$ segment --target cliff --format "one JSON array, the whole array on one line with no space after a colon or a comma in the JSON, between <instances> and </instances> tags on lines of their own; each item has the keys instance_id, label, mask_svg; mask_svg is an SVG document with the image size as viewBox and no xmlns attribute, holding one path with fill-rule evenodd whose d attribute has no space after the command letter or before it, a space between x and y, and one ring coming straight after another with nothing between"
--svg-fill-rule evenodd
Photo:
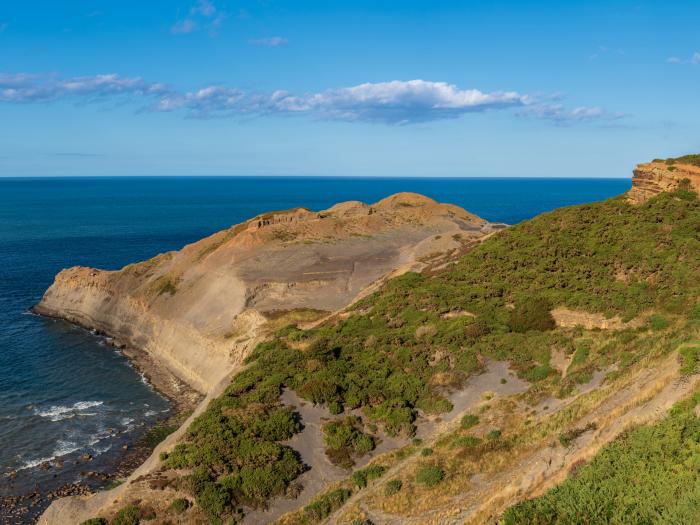
<instances>
[{"instance_id":1,"label":"cliff","mask_svg":"<svg viewBox=\"0 0 700 525\"><path fill-rule=\"evenodd\" d=\"M114 337L117 345L141 349L194 389L205 394L244 357L256 328L283 312L300 308L331 312L345 306L368 285L383 275L402 267L409 268L422 264L430 255L459 249L462 244L483 235L490 227L488 223L458 207L439 203L420 195L403 193L391 196L372 205L345 201L319 213L301 208L261 215L185 247L115 271L76 267L61 271L34 310L41 314L63 318Z\"/></svg>"},{"instance_id":2,"label":"cliff","mask_svg":"<svg viewBox=\"0 0 700 525\"><path fill-rule=\"evenodd\" d=\"M649 163L639 164L633 171L632 187L627 195L631 203L638 204L645 202L650 198L662 192L672 191L676 189L687 180L688 188L700 194L700 166L690 161L696 156L689 156L678 159L656 160Z\"/></svg>"}]
</instances>

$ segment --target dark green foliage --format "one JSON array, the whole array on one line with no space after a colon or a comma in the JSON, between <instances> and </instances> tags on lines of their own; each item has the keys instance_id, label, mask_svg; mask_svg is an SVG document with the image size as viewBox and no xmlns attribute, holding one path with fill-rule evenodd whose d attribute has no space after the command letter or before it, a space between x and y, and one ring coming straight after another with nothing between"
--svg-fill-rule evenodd
<instances>
[{"instance_id":1,"label":"dark green foliage","mask_svg":"<svg viewBox=\"0 0 700 525\"><path fill-rule=\"evenodd\" d=\"M649 321L650 327L654 330L662 330L668 327L669 323L667 319L661 315L655 314L649 317Z\"/></svg>"},{"instance_id":2,"label":"dark green foliage","mask_svg":"<svg viewBox=\"0 0 700 525\"><path fill-rule=\"evenodd\" d=\"M425 485L427 487L433 487L437 485L442 482L445 476L444 471L440 468L436 466L425 466L418 471L416 475L416 481L421 484Z\"/></svg>"},{"instance_id":3,"label":"dark green foliage","mask_svg":"<svg viewBox=\"0 0 700 525\"><path fill-rule=\"evenodd\" d=\"M552 305L547 299L539 297L522 299L510 313L509 326L513 332L524 333L530 331L545 331L554 329L556 324L551 314Z\"/></svg>"},{"instance_id":4,"label":"dark green foliage","mask_svg":"<svg viewBox=\"0 0 700 525\"><path fill-rule=\"evenodd\" d=\"M394 479L387 482L385 486L385 490L384 492L386 496L391 496L399 492L403 485L402 481L398 479Z\"/></svg>"},{"instance_id":5,"label":"dark green foliage","mask_svg":"<svg viewBox=\"0 0 700 525\"><path fill-rule=\"evenodd\" d=\"M348 416L340 420L325 423L322 428L324 435L324 442L326 446L326 454L330 461L335 464L349 469L354 463L354 458L362 457L375 448L375 440L369 435L362 432L361 428L361 419L356 416Z\"/></svg>"},{"instance_id":6,"label":"dark green foliage","mask_svg":"<svg viewBox=\"0 0 700 525\"><path fill-rule=\"evenodd\" d=\"M190 501L185 498L177 498L170 504L169 508L173 513L177 514L181 514L185 512L190 506Z\"/></svg>"},{"instance_id":7,"label":"dark green foliage","mask_svg":"<svg viewBox=\"0 0 700 525\"><path fill-rule=\"evenodd\" d=\"M433 449L431 448L423 448L421 451L421 456L428 457L426 456L431 456L433 453Z\"/></svg>"},{"instance_id":8,"label":"dark green foliage","mask_svg":"<svg viewBox=\"0 0 700 525\"><path fill-rule=\"evenodd\" d=\"M500 438L502 433L500 429L493 429L486 434L487 439L491 440L495 440Z\"/></svg>"},{"instance_id":9,"label":"dark green foliage","mask_svg":"<svg viewBox=\"0 0 700 525\"><path fill-rule=\"evenodd\" d=\"M141 515L141 511L137 506L133 505L127 505L118 511L114 518L113 518L110 525L137 525L140 523Z\"/></svg>"},{"instance_id":10,"label":"dark green foliage","mask_svg":"<svg viewBox=\"0 0 700 525\"><path fill-rule=\"evenodd\" d=\"M107 520L103 518L98 517L96 518L91 518L82 522L80 525L107 525Z\"/></svg>"},{"instance_id":11,"label":"dark green foliage","mask_svg":"<svg viewBox=\"0 0 700 525\"><path fill-rule=\"evenodd\" d=\"M376 479L382 476L386 469L384 466L378 465L373 465L357 471L353 473L352 479L354 484L361 489L366 487L368 482Z\"/></svg>"},{"instance_id":12,"label":"dark green foliage","mask_svg":"<svg viewBox=\"0 0 700 525\"><path fill-rule=\"evenodd\" d=\"M697 474L700 463L700 420L693 411L698 399L698 395L675 406L664 420L654 425L646 425L627 433L606 447L589 463L577 469L575 476L538 498L526 501L508 509L503 518L504 525L532 525L605 524L696 524L700 505L700 479Z\"/></svg>"},{"instance_id":13,"label":"dark green foliage","mask_svg":"<svg viewBox=\"0 0 700 525\"><path fill-rule=\"evenodd\" d=\"M315 522L323 520L340 507L352 494L350 490L346 489L340 488L323 495L313 502L304 508L304 514Z\"/></svg>"},{"instance_id":14,"label":"dark green foliage","mask_svg":"<svg viewBox=\"0 0 700 525\"><path fill-rule=\"evenodd\" d=\"M461 422L461 426L463 429L467 429L472 427L478 424L479 420L478 416L477 416L473 414L466 414L462 417Z\"/></svg>"}]
</instances>

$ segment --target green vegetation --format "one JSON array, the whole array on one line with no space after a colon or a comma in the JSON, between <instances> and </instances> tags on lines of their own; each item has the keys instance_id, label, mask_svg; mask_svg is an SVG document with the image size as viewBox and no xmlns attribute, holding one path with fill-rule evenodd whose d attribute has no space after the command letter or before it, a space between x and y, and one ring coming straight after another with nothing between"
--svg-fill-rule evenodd
<instances>
[{"instance_id":1,"label":"green vegetation","mask_svg":"<svg viewBox=\"0 0 700 525\"><path fill-rule=\"evenodd\" d=\"M186 484L199 505L211 518L224 518L241 505L260 507L272 496L283 494L288 486L305 468L290 448L280 444L302 428L296 413L279 402L283 388L291 389L306 400L340 414L359 409L363 419L340 419L325 436L331 449L350 459L373 448L373 439L363 430L372 426L391 435L413 436L418 413L440 414L453 408L445 394L481 369L484 357L509 361L519 376L533 383L532 395L568 395L576 385L589 381L595 368L617 363L624 371L657 345L675 349L685 341L683 333L669 334L669 329L691 310L699 318L700 264L694 264L700 252L700 205L695 194L679 189L634 206L621 197L602 202L556 210L497 233L442 271L404 274L357 303L345 318L335 318L308 331L286 326L254 350L246 361L247 367L189 428L185 440L164 458L167 466L192 470ZM605 333L556 328L549 310L555 305L629 319L654 313L645 326ZM461 436L458 441L470 454L504 444L493 434L491 440L473 442L474 436ZM554 349L575 357L565 380L549 362ZM339 503L341 492L313 509L314 516ZM455 311L470 312L473 316L446 316ZM479 421L465 418L465 428ZM425 467L435 475L441 468Z\"/></svg>"},{"instance_id":2,"label":"green vegetation","mask_svg":"<svg viewBox=\"0 0 700 525\"><path fill-rule=\"evenodd\" d=\"M471 414L465 414L461 420L461 428L468 429L478 424L479 420L478 416Z\"/></svg>"},{"instance_id":3,"label":"green vegetation","mask_svg":"<svg viewBox=\"0 0 700 525\"><path fill-rule=\"evenodd\" d=\"M384 474L386 468L380 465L374 465L368 467L364 469L359 470L353 473L352 479L354 484L360 489L365 488L369 482L379 478Z\"/></svg>"},{"instance_id":4,"label":"green vegetation","mask_svg":"<svg viewBox=\"0 0 700 525\"><path fill-rule=\"evenodd\" d=\"M682 375L692 375L698 371L698 364L700 360L700 342L695 342L680 348L681 362L681 367L680 371Z\"/></svg>"},{"instance_id":5,"label":"green vegetation","mask_svg":"<svg viewBox=\"0 0 700 525\"><path fill-rule=\"evenodd\" d=\"M139 525L141 518L141 512L138 506L132 505L128 505L119 510L111 522L111 525Z\"/></svg>"},{"instance_id":6,"label":"green vegetation","mask_svg":"<svg viewBox=\"0 0 700 525\"><path fill-rule=\"evenodd\" d=\"M185 512L190 506L190 501L185 498L177 498L170 504L169 509L172 512L176 514L181 514Z\"/></svg>"},{"instance_id":7,"label":"green vegetation","mask_svg":"<svg viewBox=\"0 0 700 525\"><path fill-rule=\"evenodd\" d=\"M80 525L107 525L107 520L103 518L91 518L82 522Z\"/></svg>"},{"instance_id":8,"label":"green vegetation","mask_svg":"<svg viewBox=\"0 0 700 525\"><path fill-rule=\"evenodd\" d=\"M603 449L589 464L577 468L575 476L538 498L520 503L506 511L502 521L504 525L560 525L577 523L654 524L691 524L697 522L697 510L700 506L700 479L697 474L700 463L700 420L693 412L700 398L697 394L690 399L676 405L665 419L658 424L643 426L627 433Z\"/></svg>"},{"instance_id":9,"label":"green vegetation","mask_svg":"<svg viewBox=\"0 0 700 525\"><path fill-rule=\"evenodd\" d=\"M671 165L675 163L681 163L694 165L700 167L700 154L692 154L688 155L675 158L671 158L665 159L666 164Z\"/></svg>"},{"instance_id":10,"label":"green vegetation","mask_svg":"<svg viewBox=\"0 0 700 525\"><path fill-rule=\"evenodd\" d=\"M341 506L352 494L350 490L341 488L330 492L322 497L305 507L304 512L306 516L315 521L319 521L327 517Z\"/></svg>"},{"instance_id":11,"label":"green vegetation","mask_svg":"<svg viewBox=\"0 0 700 525\"><path fill-rule=\"evenodd\" d=\"M322 427L324 435L324 442L326 446L326 454L330 461L335 464L348 469L354 465L354 458L358 458L363 456L375 448L375 441L371 436L362 432L361 427L361 418L354 416L348 416L340 420L327 422Z\"/></svg>"},{"instance_id":12,"label":"green vegetation","mask_svg":"<svg viewBox=\"0 0 700 525\"><path fill-rule=\"evenodd\" d=\"M445 476L444 471L440 468L436 466L425 466L418 471L416 475L416 482L424 485L427 487L433 487L437 485L442 482Z\"/></svg>"},{"instance_id":13,"label":"green vegetation","mask_svg":"<svg viewBox=\"0 0 700 525\"><path fill-rule=\"evenodd\" d=\"M400 479L394 479L386 482L385 486L385 490L384 492L386 496L391 496L397 493L402 489L403 483Z\"/></svg>"}]
</instances>

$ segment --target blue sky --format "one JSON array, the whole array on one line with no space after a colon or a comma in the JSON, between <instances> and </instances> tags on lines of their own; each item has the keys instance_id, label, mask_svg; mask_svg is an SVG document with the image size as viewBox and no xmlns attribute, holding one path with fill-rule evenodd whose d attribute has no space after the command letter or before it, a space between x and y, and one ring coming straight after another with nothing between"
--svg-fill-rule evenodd
<instances>
[{"instance_id":1,"label":"blue sky","mask_svg":"<svg viewBox=\"0 0 700 525\"><path fill-rule=\"evenodd\" d=\"M78 0L67 2L28 0L0 3L0 176L69 175L350 175L373 176L562 176L629 177L636 162L700 151L700 2L589 1L573 2L394 0L243 1L225 0L122 1Z\"/></svg>"}]
</instances>

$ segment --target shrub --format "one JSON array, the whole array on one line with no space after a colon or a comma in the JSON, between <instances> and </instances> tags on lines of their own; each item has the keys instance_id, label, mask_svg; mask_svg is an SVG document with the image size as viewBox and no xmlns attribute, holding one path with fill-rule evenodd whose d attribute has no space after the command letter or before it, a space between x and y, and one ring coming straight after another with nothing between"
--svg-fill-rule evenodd
<instances>
[{"instance_id":1,"label":"shrub","mask_svg":"<svg viewBox=\"0 0 700 525\"><path fill-rule=\"evenodd\" d=\"M402 481L398 479L388 480L385 486L385 496L391 496L399 492L403 485Z\"/></svg>"},{"instance_id":2,"label":"shrub","mask_svg":"<svg viewBox=\"0 0 700 525\"><path fill-rule=\"evenodd\" d=\"M118 511L111 523L111 525L139 525L141 517L141 512L138 506L132 505L127 505Z\"/></svg>"},{"instance_id":3,"label":"shrub","mask_svg":"<svg viewBox=\"0 0 700 525\"><path fill-rule=\"evenodd\" d=\"M379 465L372 465L364 469L358 470L354 472L352 478L354 483L358 488L362 489L366 487L368 482L378 478L382 476L386 469L386 467Z\"/></svg>"},{"instance_id":4,"label":"shrub","mask_svg":"<svg viewBox=\"0 0 700 525\"><path fill-rule=\"evenodd\" d=\"M463 429L467 429L472 427L478 424L479 420L478 416L477 416L473 414L466 414L462 417L461 422L461 426Z\"/></svg>"},{"instance_id":5,"label":"shrub","mask_svg":"<svg viewBox=\"0 0 700 525\"><path fill-rule=\"evenodd\" d=\"M481 439L475 436L468 435L466 436L461 436L455 439L453 443L454 446L461 447L473 448L477 446L481 443Z\"/></svg>"},{"instance_id":6,"label":"shrub","mask_svg":"<svg viewBox=\"0 0 700 525\"><path fill-rule=\"evenodd\" d=\"M211 482L205 482L203 486L196 496L197 503L204 513L213 518L220 517L226 511L231 499L230 495L227 490L215 483Z\"/></svg>"},{"instance_id":7,"label":"shrub","mask_svg":"<svg viewBox=\"0 0 700 525\"><path fill-rule=\"evenodd\" d=\"M668 327L669 323L667 319L663 316L658 314L654 314L649 317L649 322L651 329L657 331L662 330Z\"/></svg>"},{"instance_id":8,"label":"shrub","mask_svg":"<svg viewBox=\"0 0 700 525\"><path fill-rule=\"evenodd\" d=\"M185 498L177 498L170 504L169 508L173 513L177 514L181 514L185 512L190 506L190 501Z\"/></svg>"},{"instance_id":9,"label":"shrub","mask_svg":"<svg viewBox=\"0 0 700 525\"><path fill-rule=\"evenodd\" d=\"M95 517L97 518L91 518L82 522L80 525L107 525L107 522L108 523L106 519L99 517Z\"/></svg>"},{"instance_id":10,"label":"shrub","mask_svg":"<svg viewBox=\"0 0 700 525\"><path fill-rule=\"evenodd\" d=\"M421 455L425 457L427 456L431 456L433 453L433 449L431 448L423 448L421 451Z\"/></svg>"},{"instance_id":11,"label":"shrub","mask_svg":"<svg viewBox=\"0 0 700 525\"><path fill-rule=\"evenodd\" d=\"M433 487L439 484L443 480L445 475L443 470L436 466L425 466L418 471L416 475L416 481L421 484L425 485L427 487Z\"/></svg>"},{"instance_id":12,"label":"shrub","mask_svg":"<svg viewBox=\"0 0 700 525\"><path fill-rule=\"evenodd\" d=\"M487 439L491 440L495 440L500 438L503 432L499 429L493 429L486 434Z\"/></svg>"},{"instance_id":13,"label":"shrub","mask_svg":"<svg viewBox=\"0 0 700 525\"><path fill-rule=\"evenodd\" d=\"M324 442L326 446L326 454L330 461L335 464L345 468L350 468L354 463L354 458L363 456L375 448L375 442L373 437L364 433L360 430L361 420L358 416L349 416L340 420L327 422L322 428L324 435Z\"/></svg>"},{"instance_id":14,"label":"shrub","mask_svg":"<svg viewBox=\"0 0 700 525\"><path fill-rule=\"evenodd\" d=\"M551 314L552 305L547 299L536 297L519 302L511 312L509 323L510 328L513 332L524 333L532 330L541 331L546 331L554 329L556 325L555 321Z\"/></svg>"},{"instance_id":15,"label":"shrub","mask_svg":"<svg viewBox=\"0 0 700 525\"><path fill-rule=\"evenodd\" d=\"M321 496L304 508L304 513L310 518L316 521L320 521L327 517L333 512L342 506L345 501L351 496L352 492L349 489L339 488Z\"/></svg>"}]
</instances>

